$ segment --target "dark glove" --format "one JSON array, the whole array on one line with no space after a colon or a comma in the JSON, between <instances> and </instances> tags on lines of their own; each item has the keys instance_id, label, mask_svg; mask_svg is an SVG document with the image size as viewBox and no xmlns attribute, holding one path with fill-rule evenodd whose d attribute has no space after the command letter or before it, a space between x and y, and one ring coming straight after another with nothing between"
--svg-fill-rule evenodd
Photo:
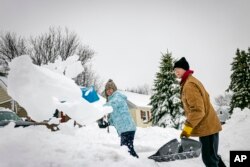
<instances>
[{"instance_id":1,"label":"dark glove","mask_svg":"<svg viewBox=\"0 0 250 167\"><path fill-rule=\"evenodd\" d=\"M109 123L103 120L105 119L102 118L97 121L99 128L105 128L109 126Z\"/></svg>"},{"instance_id":2,"label":"dark glove","mask_svg":"<svg viewBox=\"0 0 250 167\"><path fill-rule=\"evenodd\" d=\"M191 133L193 129L192 127L185 125L183 129L181 135L180 133L180 138L186 137L186 138L190 137Z\"/></svg>"}]
</instances>

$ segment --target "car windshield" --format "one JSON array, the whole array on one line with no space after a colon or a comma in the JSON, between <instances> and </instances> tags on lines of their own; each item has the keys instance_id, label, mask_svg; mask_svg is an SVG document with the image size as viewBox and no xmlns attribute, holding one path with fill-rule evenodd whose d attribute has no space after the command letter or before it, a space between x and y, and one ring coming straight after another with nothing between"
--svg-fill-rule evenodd
<instances>
[{"instance_id":1,"label":"car windshield","mask_svg":"<svg viewBox=\"0 0 250 167\"><path fill-rule=\"evenodd\" d=\"M7 120L12 120L17 121L22 119L15 114L16 113L5 111L0 111L0 121Z\"/></svg>"}]
</instances>

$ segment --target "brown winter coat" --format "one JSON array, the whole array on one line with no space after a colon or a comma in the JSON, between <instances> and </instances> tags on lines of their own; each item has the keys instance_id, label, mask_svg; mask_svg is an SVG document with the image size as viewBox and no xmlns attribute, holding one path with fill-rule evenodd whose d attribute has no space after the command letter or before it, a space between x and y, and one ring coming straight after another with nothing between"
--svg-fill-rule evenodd
<instances>
[{"instance_id":1,"label":"brown winter coat","mask_svg":"<svg viewBox=\"0 0 250 167\"><path fill-rule=\"evenodd\" d=\"M201 82L191 75L189 75L187 79L183 85L182 84L181 93L181 98L183 106L185 112L186 120L185 124L193 128L193 130L191 134L191 136L200 136L198 137L206 136L217 133L218 132L222 130L222 128L218 117L210 101L209 96L209 95L206 91Z\"/></svg>"}]
</instances>

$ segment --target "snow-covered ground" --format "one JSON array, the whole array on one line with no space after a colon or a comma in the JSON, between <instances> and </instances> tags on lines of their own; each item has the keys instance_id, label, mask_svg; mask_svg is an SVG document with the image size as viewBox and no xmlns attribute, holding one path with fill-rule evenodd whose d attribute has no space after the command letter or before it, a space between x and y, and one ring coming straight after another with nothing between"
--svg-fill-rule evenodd
<instances>
[{"instance_id":1,"label":"snow-covered ground","mask_svg":"<svg viewBox=\"0 0 250 167\"><path fill-rule=\"evenodd\" d=\"M110 127L110 133L107 133L106 129L99 129L96 123L94 123L82 128L73 127L73 122L72 121L60 125L60 131L52 132L44 127L42 126L19 128L13 128L13 124L12 124L0 129L1 136L0 139L0 167L7 167L25 166L30 167L62 167L73 166L78 167L82 166L87 167L105 166L114 167L129 167L139 166L150 167L155 166L174 167L178 166L193 167L199 167L203 166L201 157L193 159L169 162L157 163L146 158L157 151L157 149L170 140L174 138L178 138L180 131L174 130L176 129L155 127L145 128L138 128L136 133L134 145L135 145L135 149L140 157L139 159L134 158L128 154L126 147L119 147L120 141L114 128ZM245 109L242 111L235 109L231 119L223 126L223 130L220 134L220 141L219 152L227 165L229 165L229 150L250 150L249 140L250 142L250 128L249 124L250 120L250 109Z\"/></svg>"}]
</instances>

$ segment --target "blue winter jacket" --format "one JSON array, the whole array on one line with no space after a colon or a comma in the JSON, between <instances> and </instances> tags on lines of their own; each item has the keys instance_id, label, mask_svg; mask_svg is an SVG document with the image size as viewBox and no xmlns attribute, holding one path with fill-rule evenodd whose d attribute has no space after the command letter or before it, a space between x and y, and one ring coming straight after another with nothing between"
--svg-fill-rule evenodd
<instances>
[{"instance_id":1,"label":"blue winter jacket","mask_svg":"<svg viewBox=\"0 0 250 167\"><path fill-rule=\"evenodd\" d=\"M117 91L115 91L112 95L108 97L108 102L104 105L110 106L114 109L113 110L110 114L108 120L110 124L111 125L115 127L119 135L120 136L122 132L134 131L136 130L136 126L130 113L128 108L127 101L127 97L119 92Z\"/></svg>"}]
</instances>

